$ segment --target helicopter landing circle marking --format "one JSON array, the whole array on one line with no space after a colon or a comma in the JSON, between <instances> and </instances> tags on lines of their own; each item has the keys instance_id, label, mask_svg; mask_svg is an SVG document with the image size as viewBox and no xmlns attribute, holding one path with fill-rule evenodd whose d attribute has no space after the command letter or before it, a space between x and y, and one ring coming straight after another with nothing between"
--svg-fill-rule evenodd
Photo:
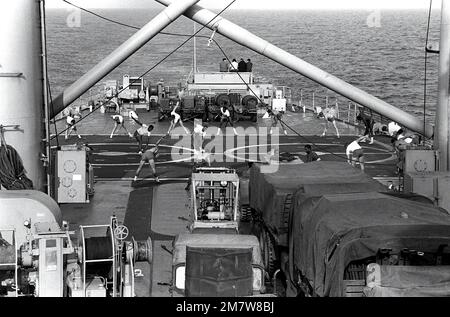
<instances>
[{"instance_id":1,"label":"helicopter landing circle marking","mask_svg":"<svg viewBox=\"0 0 450 317\"><path fill-rule=\"evenodd\" d=\"M265 144L251 145L239 147L227 150L224 153L227 157L240 160L247 161L253 161L244 157L240 157L236 154L232 154L238 151L252 148L265 147L267 148L275 146L299 146L309 144L307 143L282 143L278 144ZM391 152L387 149L377 148L373 149L378 151L382 154L387 154L391 155L388 158L374 161L368 161L364 164L378 164L388 162L395 159L396 155ZM339 144L315 144L318 146L339 146ZM327 155L331 155L331 153L326 153L320 152L321 156ZM374 148L362 147L369 150ZM343 154L342 160L346 154ZM364 154L369 155L368 152Z\"/></svg>"}]
</instances>

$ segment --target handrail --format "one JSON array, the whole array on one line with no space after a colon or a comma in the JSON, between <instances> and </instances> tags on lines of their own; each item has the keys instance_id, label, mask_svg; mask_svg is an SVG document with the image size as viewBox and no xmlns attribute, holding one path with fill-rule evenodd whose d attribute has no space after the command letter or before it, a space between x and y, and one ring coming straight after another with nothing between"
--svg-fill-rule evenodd
<instances>
[{"instance_id":1,"label":"handrail","mask_svg":"<svg viewBox=\"0 0 450 317\"><path fill-rule=\"evenodd\" d=\"M316 90L306 94L304 89L300 89L300 93L296 93L292 100L298 100L298 103L292 102L295 104L305 112L307 111L317 113L317 107L321 107L323 109L327 107L335 107L339 121L341 121L347 124L359 127L363 127L363 123L358 122L357 117L361 110L367 113L372 113L372 117L375 122L387 125L393 121L387 117L364 106L355 103L347 99L346 103L338 99L346 99L345 97L325 94L319 96Z\"/></svg>"}]
</instances>

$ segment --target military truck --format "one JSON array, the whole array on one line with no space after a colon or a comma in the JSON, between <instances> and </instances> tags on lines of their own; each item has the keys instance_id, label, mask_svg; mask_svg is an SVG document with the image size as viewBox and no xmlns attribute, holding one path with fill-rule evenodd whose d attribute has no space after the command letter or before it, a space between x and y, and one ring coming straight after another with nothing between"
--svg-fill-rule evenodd
<instances>
[{"instance_id":1,"label":"military truck","mask_svg":"<svg viewBox=\"0 0 450 317\"><path fill-rule=\"evenodd\" d=\"M214 297L225 296L229 297L252 296L258 296L265 292L264 279L264 271L258 239L254 236L242 234L239 225L239 179L235 170L224 168L198 168L192 173L191 184L191 215L189 233L178 235L173 243L172 271L173 269L172 290L173 296L187 296L192 297L203 296Z\"/></svg>"},{"instance_id":2,"label":"military truck","mask_svg":"<svg viewBox=\"0 0 450 317\"><path fill-rule=\"evenodd\" d=\"M263 166L255 164L250 171L249 198L254 220L254 234L258 236L261 245L265 268L271 277L280 266L280 260L283 254L287 252L288 246L289 219L295 195L298 190L307 191L313 186L326 185L330 191L358 192L362 191L385 191L384 186L346 163L338 162L314 162L316 163L301 164L293 166L289 165L279 165L276 173L263 173ZM347 187L342 187L343 183Z\"/></svg>"},{"instance_id":3,"label":"military truck","mask_svg":"<svg viewBox=\"0 0 450 317\"><path fill-rule=\"evenodd\" d=\"M446 212L432 205L375 192L348 194L326 194L322 196L300 194L296 195L289 226L289 253L286 266L288 269L287 280L290 296L299 295L329 297L397 297L450 296L450 250L446 249L450 241L450 218Z\"/></svg>"},{"instance_id":4,"label":"military truck","mask_svg":"<svg viewBox=\"0 0 450 317\"><path fill-rule=\"evenodd\" d=\"M334 162L314 162L293 167L280 165L278 172L264 175L259 165L253 166L250 175L249 198L255 223L253 231L259 236L265 269L272 275L279 269L288 296L380 296L408 294L402 287L414 285L409 294L429 292L434 294L447 292L446 286L436 287L424 281L427 269L420 265L431 266L439 262L446 264L450 258L443 252L450 236L448 215L433 207L426 198L410 197L398 193L392 194L381 184L346 163ZM430 269L430 281L446 282L445 267ZM397 276L390 284L384 284L387 276ZM402 270L403 265L415 265ZM387 290L383 285L391 285Z\"/></svg>"}]
</instances>

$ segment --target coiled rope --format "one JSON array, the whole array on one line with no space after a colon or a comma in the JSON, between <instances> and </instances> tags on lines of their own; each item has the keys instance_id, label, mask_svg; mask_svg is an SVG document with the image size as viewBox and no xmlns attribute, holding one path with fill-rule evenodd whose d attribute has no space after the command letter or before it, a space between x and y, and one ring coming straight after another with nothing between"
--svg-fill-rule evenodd
<instances>
[{"instance_id":1,"label":"coiled rope","mask_svg":"<svg viewBox=\"0 0 450 317\"><path fill-rule=\"evenodd\" d=\"M25 176L26 172L21 158L18 152L11 146L7 144L4 137L3 130L0 130L0 184L8 190L22 190L33 189L33 184L31 180Z\"/></svg>"}]
</instances>

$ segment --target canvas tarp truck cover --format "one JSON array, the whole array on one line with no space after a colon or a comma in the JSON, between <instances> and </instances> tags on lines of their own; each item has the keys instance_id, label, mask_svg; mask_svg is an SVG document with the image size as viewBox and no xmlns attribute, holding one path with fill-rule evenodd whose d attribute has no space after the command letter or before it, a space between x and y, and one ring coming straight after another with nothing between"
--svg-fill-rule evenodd
<instances>
[{"instance_id":1,"label":"canvas tarp truck cover","mask_svg":"<svg viewBox=\"0 0 450 317\"><path fill-rule=\"evenodd\" d=\"M395 252L407 248L423 252L437 252L440 245L450 244L450 217L441 209L435 208L429 205L390 196L379 193L357 193L353 194L327 195L320 198L310 198L295 206L291 218L291 238L290 242L294 264L308 280L317 295L322 296L344 296L343 283L344 270L351 262L368 258L376 255L380 248L391 248Z\"/></svg>"},{"instance_id":2,"label":"canvas tarp truck cover","mask_svg":"<svg viewBox=\"0 0 450 317\"><path fill-rule=\"evenodd\" d=\"M450 266L392 266L386 265L370 264L368 268L367 286L364 290L365 297L445 297L450 297Z\"/></svg>"},{"instance_id":3,"label":"canvas tarp truck cover","mask_svg":"<svg viewBox=\"0 0 450 317\"><path fill-rule=\"evenodd\" d=\"M261 213L265 223L272 232L277 235L284 231L287 234L287 221L290 215L284 215L284 207L287 196L292 195L298 191L307 192L309 186L325 186L323 194L330 193L344 193L382 191L388 190L385 187L359 170L344 162L324 162L322 161L292 166L286 165L280 165L277 173L262 173L260 165L255 164L252 168L250 173L249 196L251 207ZM287 235L282 237L278 236L278 243L287 246ZM316 194L321 195L320 191L315 190Z\"/></svg>"}]
</instances>

